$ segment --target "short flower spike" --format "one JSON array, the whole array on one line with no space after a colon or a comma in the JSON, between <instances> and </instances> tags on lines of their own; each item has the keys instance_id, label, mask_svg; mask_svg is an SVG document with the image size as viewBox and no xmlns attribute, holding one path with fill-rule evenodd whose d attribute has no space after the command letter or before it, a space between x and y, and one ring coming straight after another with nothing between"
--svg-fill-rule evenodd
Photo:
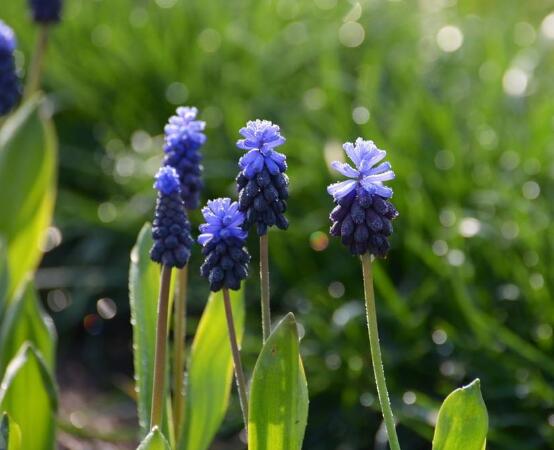
<instances>
[{"instance_id":1,"label":"short flower spike","mask_svg":"<svg viewBox=\"0 0 554 450\"><path fill-rule=\"evenodd\" d=\"M0 20L0 117L11 111L19 101L21 97L21 84L16 71L14 53L16 46L16 39L13 31L10 27Z\"/></svg>"},{"instance_id":2,"label":"short flower spike","mask_svg":"<svg viewBox=\"0 0 554 450\"><path fill-rule=\"evenodd\" d=\"M181 268L185 266L189 260L193 241L191 234L190 224L186 215L180 193L180 183L176 170L171 167L162 167L157 174L154 186L158 191L158 196L152 230L154 244L150 252L151 260L167 266Z\"/></svg>"},{"instance_id":3,"label":"short flower spike","mask_svg":"<svg viewBox=\"0 0 554 450\"><path fill-rule=\"evenodd\" d=\"M201 268L201 275L209 280L211 291L217 291L224 288L236 290L240 289L240 283L248 274L248 265L250 257L244 245L248 233L243 229L244 215L239 209L237 202L233 202L228 198L219 198L214 200L208 201L207 206L202 209L202 213L206 222L198 227L201 233L197 240L203 247L204 262Z\"/></svg>"},{"instance_id":4,"label":"short flower spike","mask_svg":"<svg viewBox=\"0 0 554 450\"><path fill-rule=\"evenodd\" d=\"M29 0L29 4L32 14L33 19L36 23L45 24L57 23L61 20L62 0Z\"/></svg>"},{"instance_id":5,"label":"short flower spike","mask_svg":"<svg viewBox=\"0 0 554 450\"><path fill-rule=\"evenodd\" d=\"M203 169L201 164L202 156L199 150L207 140L203 131L206 123L195 119L198 113L197 107L179 107L174 116L170 117L169 121L165 128L165 143L164 150L166 154L163 165L174 167L179 175L181 186L181 195L187 209L191 210L198 208L200 201L200 196L203 185L202 175Z\"/></svg>"},{"instance_id":6,"label":"short flower spike","mask_svg":"<svg viewBox=\"0 0 554 450\"><path fill-rule=\"evenodd\" d=\"M237 148L248 151L239 161L240 172L236 180L239 193L239 208L245 215L245 227L256 225L258 235L265 235L269 227L275 225L281 229L288 229L288 222L284 215L287 207L288 189L288 178L285 172L287 168L285 155L276 151L275 148L285 143L285 138L281 135L279 126L267 120L256 120L248 122L246 127L241 128L240 133L244 138L237 142Z\"/></svg>"},{"instance_id":7,"label":"short flower spike","mask_svg":"<svg viewBox=\"0 0 554 450\"><path fill-rule=\"evenodd\" d=\"M343 243L348 246L352 254L361 255L369 251L373 255L379 257L386 257L390 247L388 238L393 232L391 221L398 216L398 212L389 200L393 194L392 188L384 185L384 181L392 180L395 176L388 162L380 162L386 157L386 152L377 148L373 142L359 138L353 143L345 143L343 147L346 153L353 162L355 167L347 163L336 161L331 164L334 169L350 179L332 184L327 189L337 205L330 215L332 226L330 232L333 236L341 237Z\"/></svg>"}]
</instances>

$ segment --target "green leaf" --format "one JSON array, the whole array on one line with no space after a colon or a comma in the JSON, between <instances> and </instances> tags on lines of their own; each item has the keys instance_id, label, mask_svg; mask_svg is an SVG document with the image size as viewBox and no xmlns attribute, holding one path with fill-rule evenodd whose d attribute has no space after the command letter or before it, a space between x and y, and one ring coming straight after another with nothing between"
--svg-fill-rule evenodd
<instances>
[{"instance_id":1,"label":"green leaf","mask_svg":"<svg viewBox=\"0 0 554 450\"><path fill-rule=\"evenodd\" d=\"M8 290L8 300L15 293L29 271L34 270L40 261L42 252L40 247L43 241L46 229L50 225L54 206L55 196L57 145L54 128L50 120L40 113L41 98L37 96L27 102L8 119L0 130L0 210L5 212L0 223L0 234L7 240L10 272L10 286Z\"/></svg>"},{"instance_id":2,"label":"green leaf","mask_svg":"<svg viewBox=\"0 0 554 450\"><path fill-rule=\"evenodd\" d=\"M150 259L149 252L153 244L150 224L145 224L141 230L131 253L131 260L129 280L129 286L131 317L131 322L133 330L133 346L136 389L138 396L137 401L139 421L143 437L150 431L150 420L156 334L157 309L160 279L160 266ZM172 419L168 416L171 411L168 396L168 407L164 409L163 430L165 435L171 437L169 423ZM172 299L173 284L170 290L170 299ZM169 380L165 384L166 391L168 390ZM165 371L169 374L169 370Z\"/></svg>"},{"instance_id":3,"label":"green leaf","mask_svg":"<svg viewBox=\"0 0 554 450\"><path fill-rule=\"evenodd\" d=\"M148 434L140 444L137 450L171 450L170 446L167 440L163 435L161 431L155 426Z\"/></svg>"},{"instance_id":4,"label":"green leaf","mask_svg":"<svg viewBox=\"0 0 554 450\"><path fill-rule=\"evenodd\" d=\"M11 419L7 413L4 413L0 422L0 450L21 450L21 434L20 427Z\"/></svg>"},{"instance_id":5,"label":"green leaf","mask_svg":"<svg viewBox=\"0 0 554 450\"><path fill-rule=\"evenodd\" d=\"M221 424L228 407L230 392L233 380L233 366L224 307L222 291L210 295L196 332L191 349L188 372L184 431L179 442L178 448L182 450L204 450L208 448ZM231 291L231 301L237 336L240 345L244 329L244 318L245 314L243 290L237 292Z\"/></svg>"},{"instance_id":6,"label":"green leaf","mask_svg":"<svg viewBox=\"0 0 554 450\"><path fill-rule=\"evenodd\" d=\"M9 272L7 256L7 247L4 239L0 238L0 321L3 314L4 308L7 302L7 297L9 285Z\"/></svg>"},{"instance_id":7,"label":"green leaf","mask_svg":"<svg viewBox=\"0 0 554 450\"><path fill-rule=\"evenodd\" d=\"M25 343L9 365L0 386L0 410L8 413L19 426L21 430L21 449L53 450L55 440L55 416L57 407L56 392L52 378L42 358L31 344Z\"/></svg>"},{"instance_id":8,"label":"green leaf","mask_svg":"<svg viewBox=\"0 0 554 450\"><path fill-rule=\"evenodd\" d=\"M488 428L488 416L486 407L481 394L479 379L475 379L471 384L455 390L447 397L440 408L432 446L432 450L483 450L485 447Z\"/></svg>"},{"instance_id":9,"label":"green leaf","mask_svg":"<svg viewBox=\"0 0 554 450\"><path fill-rule=\"evenodd\" d=\"M33 283L29 281L23 288L16 297L16 301L10 305L0 326L0 373L3 373L12 357L18 352L24 342L30 342L40 353L51 373L54 373L56 334L52 319L42 309Z\"/></svg>"},{"instance_id":10,"label":"green leaf","mask_svg":"<svg viewBox=\"0 0 554 450\"><path fill-rule=\"evenodd\" d=\"M249 404L248 445L250 450L301 450L308 414L308 390L305 376L299 353L299 345L296 322L293 315L289 313L276 327L265 344L256 363L252 379Z\"/></svg>"}]
</instances>

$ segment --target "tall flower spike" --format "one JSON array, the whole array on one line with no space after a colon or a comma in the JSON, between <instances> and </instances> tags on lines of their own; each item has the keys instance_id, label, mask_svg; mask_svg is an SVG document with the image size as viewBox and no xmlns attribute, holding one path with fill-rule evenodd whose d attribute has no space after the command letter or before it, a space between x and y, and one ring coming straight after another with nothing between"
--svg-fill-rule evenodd
<instances>
[{"instance_id":1,"label":"tall flower spike","mask_svg":"<svg viewBox=\"0 0 554 450\"><path fill-rule=\"evenodd\" d=\"M279 126L265 120L248 121L246 127L241 128L240 133L244 138L237 142L237 147L248 152L239 159L240 172L236 180L239 194L239 208L245 215L245 228L256 225L258 235L262 236L266 234L269 227L275 225L281 229L288 229L288 222L284 215L287 207L288 189L288 178L285 172L287 168L286 156L274 150L285 142L285 138L281 135Z\"/></svg>"},{"instance_id":2,"label":"tall flower spike","mask_svg":"<svg viewBox=\"0 0 554 450\"><path fill-rule=\"evenodd\" d=\"M206 123L195 119L198 113L197 107L179 107L174 116L170 117L169 121L165 128L165 143L164 150L166 154L163 165L174 167L179 175L181 186L181 195L185 205L188 210L199 208L200 194L203 187L202 173L203 169L201 164L202 156L199 150L205 143L206 137L203 131Z\"/></svg>"},{"instance_id":3,"label":"tall flower spike","mask_svg":"<svg viewBox=\"0 0 554 450\"><path fill-rule=\"evenodd\" d=\"M62 0L28 0L29 4L32 14L33 20L37 23L44 24L59 23L61 16L62 4Z\"/></svg>"},{"instance_id":4,"label":"tall flower spike","mask_svg":"<svg viewBox=\"0 0 554 450\"><path fill-rule=\"evenodd\" d=\"M389 200L393 193L392 189L384 185L384 181L392 180L395 176L388 161L374 166L385 158L386 152L377 148L373 142L359 138L353 143L344 143L343 148L356 167L335 160L331 165L334 169L350 179L330 185L327 190L334 200L337 206L332 211L330 217L332 224L330 232L333 236L341 237L343 243L348 246L352 254L361 255L368 252L377 257L386 257L390 247L388 238L393 232L391 221L398 216L397 210Z\"/></svg>"},{"instance_id":5,"label":"tall flower spike","mask_svg":"<svg viewBox=\"0 0 554 450\"><path fill-rule=\"evenodd\" d=\"M16 47L16 41L14 33L10 27L0 20L0 116L3 116L13 109L20 99L21 95L21 86L20 81L17 75L14 56L14 52Z\"/></svg>"},{"instance_id":6,"label":"tall flower spike","mask_svg":"<svg viewBox=\"0 0 554 450\"><path fill-rule=\"evenodd\" d=\"M203 247L204 262L201 268L201 275L210 281L210 289L214 292L224 288L236 290L240 289L240 282L248 276L248 264L250 260L250 256L244 245L248 233L243 229L244 215L239 209L237 202L233 202L228 198L219 198L207 202L207 206L202 209L202 213L206 222L198 227L201 233L197 240Z\"/></svg>"},{"instance_id":7,"label":"tall flower spike","mask_svg":"<svg viewBox=\"0 0 554 450\"><path fill-rule=\"evenodd\" d=\"M154 186L158 191L158 196L152 230L154 244L150 252L151 260L167 266L181 268L185 266L189 260L193 241L191 234L190 224L186 215L180 193L180 185L177 173L172 167L161 167L157 174Z\"/></svg>"}]
</instances>

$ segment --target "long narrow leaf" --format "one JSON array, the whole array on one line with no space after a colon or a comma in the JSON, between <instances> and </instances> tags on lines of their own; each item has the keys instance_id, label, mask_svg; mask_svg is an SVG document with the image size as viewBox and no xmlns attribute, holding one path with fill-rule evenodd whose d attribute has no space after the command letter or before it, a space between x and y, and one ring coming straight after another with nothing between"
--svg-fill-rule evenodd
<instances>
[{"instance_id":1,"label":"long narrow leaf","mask_svg":"<svg viewBox=\"0 0 554 450\"><path fill-rule=\"evenodd\" d=\"M8 291L8 302L18 289L28 272L33 270L39 263L42 252L40 248L51 221L55 197L55 190L57 147L55 132L51 121L40 112L41 101L40 97L33 97L14 114L7 121L0 130L0 211L4 212L0 225L0 233L7 241L10 272L10 283Z\"/></svg>"},{"instance_id":2,"label":"long narrow leaf","mask_svg":"<svg viewBox=\"0 0 554 450\"><path fill-rule=\"evenodd\" d=\"M3 315L5 306L7 302L7 298L9 285L9 273L7 251L7 247L6 243L4 239L0 237L0 321Z\"/></svg>"},{"instance_id":3,"label":"long narrow leaf","mask_svg":"<svg viewBox=\"0 0 554 450\"><path fill-rule=\"evenodd\" d=\"M7 413L4 413L0 422L0 450L21 450L21 434L20 427L11 419Z\"/></svg>"},{"instance_id":4,"label":"long narrow leaf","mask_svg":"<svg viewBox=\"0 0 554 450\"><path fill-rule=\"evenodd\" d=\"M289 313L277 326L265 344L260 354L253 373L249 405L249 431L248 436L249 450L301 450L308 414L308 393L306 381L299 353L299 346L296 322L293 315Z\"/></svg>"},{"instance_id":5,"label":"long narrow leaf","mask_svg":"<svg viewBox=\"0 0 554 450\"><path fill-rule=\"evenodd\" d=\"M0 410L8 413L19 426L21 430L21 448L31 450L53 450L55 440L55 416L57 407L56 390L51 376L42 358L31 344L26 343L10 363L0 386Z\"/></svg>"},{"instance_id":6,"label":"long narrow leaf","mask_svg":"<svg viewBox=\"0 0 554 450\"><path fill-rule=\"evenodd\" d=\"M481 450L485 448L488 426L488 413L481 394L480 383L478 378L470 384L454 391L447 397L440 408L432 446L433 450Z\"/></svg>"},{"instance_id":7,"label":"long narrow leaf","mask_svg":"<svg viewBox=\"0 0 554 450\"><path fill-rule=\"evenodd\" d=\"M54 373L55 354L56 334L52 319L42 309L33 283L29 281L20 292L15 302L10 305L0 326L0 374L4 372L9 362L19 350L24 342L31 342L43 358L50 372Z\"/></svg>"},{"instance_id":8,"label":"long narrow leaf","mask_svg":"<svg viewBox=\"0 0 554 450\"><path fill-rule=\"evenodd\" d=\"M230 392L233 379L233 366L227 328L222 293L218 292L210 295L195 336L191 350L188 376L184 433L179 442L178 449L183 450L204 450L208 448L221 424L228 406ZM236 292L231 292L231 299L237 334L237 338L241 341L244 328L244 309L243 290Z\"/></svg>"}]
</instances>

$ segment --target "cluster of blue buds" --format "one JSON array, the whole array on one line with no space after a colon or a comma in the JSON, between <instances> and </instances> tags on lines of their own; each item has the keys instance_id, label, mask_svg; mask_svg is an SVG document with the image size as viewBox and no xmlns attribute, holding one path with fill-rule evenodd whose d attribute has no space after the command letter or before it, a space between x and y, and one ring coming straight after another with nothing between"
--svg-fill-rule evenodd
<instances>
[{"instance_id":1,"label":"cluster of blue buds","mask_svg":"<svg viewBox=\"0 0 554 450\"><path fill-rule=\"evenodd\" d=\"M36 23L43 24L59 23L61 16L62 4L62 0L29 0L29 4L32 14L33 19Z\"/></svg>"},{"instance_id":2,"label":"cluster of blue buds","mask_svg":"<svg viewBox=\"0 0 554 450\"><path fill-rule=\"evenodd\" d=\"M191 228L184 207L183 201L181 197L179 176L173 167L162 167L157 173L154 187L158 190L158 194L152 230L154 244L150 252L151 260L167 266L181 268L186 265L190 257L193 240L191 236Z\"/></svg>"},{"instance_id":3,"label":"cluster of blue buds","mask_svg":"<svg viewBox=\"0 0 554 450\"><path fill-rule=\"evenodd\" d=\"M201 275L209 280L211 291L218 291L223 288L238 290L240 286L240 282L248 276L248 264L250 260L250 256L245 246L247 233L243 228L245 216L239 209L238 202L233 202L228 198L219 198L214 200L208 201L207 206L201 209L206 223L199 226L200 234L197 241L203 246L204 263L201 267Z\"/></svg>"},{"instance_id":4,"label":"cluster of blue buds","mask_svg":"<svg viewBox=\"0 0 554 450\"><path fill-rule=\"evenodd\" d=\"M341 237L343 243L348 246L352 254L361 255L367 252L377 257L385 257L389 251L390 245L388 239L393 230L391 221L398 216L398 212L389 200L393 193L392 189L384 185L384 181L392 180L395 176L388 161L374 166L385 158L386 152L377 148L373 142L358 138L355 143L345 143L343 148L356 167L354 168L347 163L336 161L332 163L332 167L350 180L334 183L328 187L328 193L333 196L336 206L331 213L330 218L332 222L330 233L334 236Z\"/></svg>"},{"instance_id":5,"label":"cluster of blue buds","mask_svg":"<svg viewBox=\"0 0 554 450\"><path fill-rule=\"evenodd\" d=\"M245 215L245 229L256 225L258 236L266 235L269 227L275 225L281 229L288 229L288 222L284 214L287 208L288 188L288 178L285 172L287 168L286 156L274 150L285 142L285 138L281 135L279 126L265 120L248 121L246 127L241 128L240 133L244 138L237 142L237 147L248 152L239 159L240 172L236 180L239 194L239 208Z\"/></svg>"},{"instance_id":6,"label":"cluster of blue buds","mask_svg":"<svg viewBox=\"0 0 554 450\"><path fill-rule=\"evenodd\" d=\"M163 165L174 167L179 176L180 182L181 196L187 209L191 210L198 208L200 201L200 194L203 187L202 173L203 169L201 164L202 156L199 150L207 140L203 131L205 127L205 122L196 120L198 112L197 108L191 107L179 107L175 115L170 118L168 123L165 127L165 143L164 150L166 154Z\"/></svg>"},{"instance_id":7,"label":"cluster of blue buds","mask_svg":"<svg viewBox=\"0 0 554 450\"><path fill-rule=\"evenodd\" d=\"M16 71L14 53L16 46L16 41L14 33L10 27L0 20L0 116L4 115L11 111L21 98L21 84Z\"/></svg>"}]
</instances>

